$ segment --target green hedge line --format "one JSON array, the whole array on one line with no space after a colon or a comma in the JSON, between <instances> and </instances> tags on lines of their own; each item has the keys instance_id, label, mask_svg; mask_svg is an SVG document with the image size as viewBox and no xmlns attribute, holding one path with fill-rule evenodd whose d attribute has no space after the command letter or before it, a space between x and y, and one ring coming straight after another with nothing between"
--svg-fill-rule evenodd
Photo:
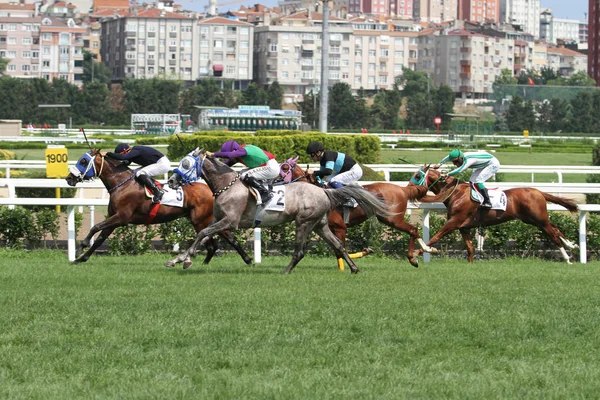
<instances>
[{"instance_id":1,"label":"green hedge line","mask_svg":"<svg viewBox=\"0 0 600 400\"><path fill-rule=\"evenodd\" d=\"M484 252L478 255L484 258L496 258L513 256L526 257L540 257L560 260L561 258L555 247L541 231L529 225L517 221L513 221L485 229L485 236ZM178 243L181 249L187 248L196 236L189 220L183 218L172 222L155 226L129 226L117 229L109 239L109 253L114 254L142 254L153 250L152 241L160 238L168 250ZM57 239L60 214L48 208L34 213L21 207L11 210L6 207L0 207L0 241L5 247L20 248L26 246L36 246L43 239ZM409 237L372 219L362 224L349 229L347 233L347 246L349 251L359 251L366 247L372 247L377 255L405 259ZM295 225L292 223L270 228L264 228L263 243L265 254L280 254L289 255L293 251ZM591 213L587 222L587 241L588 255L591 260L600 260L600 214ZM567 213L551 212L550 219L570 240L576 241L578 236L578 222L576 217ZM448 256L466 258L466 250L459 232L455 231L442 240L439 247L441 257ZM313 233L309 246L312 254L331 255L331 250ZM252 252L253 230L235 232L236 236L248 252ZM437 213L431 213L431 232L437 232L445 222L445 216ZM81 226L82 215L76 214L76 229ZM579 257L576 249L573 253L574 261ZM226 250L232 250L220 244Z\"/></svg>"},{"instance_id":2,"label":"green hedge line","mask_svg":"<svg viewBox=\"0 0 600 400\"><path fill-rule=\"evenodd\" d=\"M212 151L218 151L225 140L234 140L241 144L244 143L256 145L274 154L280 163L288 158L300 155L300 162L305 163L311 161L305 151L309 142L313 140L322 142L326 148L352 155L360 163L374 163L378 161L381 144L378 136L356 135L328 135L317 133L298 133L298 131L277 131L270 133L263 132L256 136L235 132L227 132L227 135L212 135L212 132L190 135L179 135L179 138L174 135L168 138L168 157L172 160L179 160L186 154L197 147Z\"/></svg>"}]
</instances>

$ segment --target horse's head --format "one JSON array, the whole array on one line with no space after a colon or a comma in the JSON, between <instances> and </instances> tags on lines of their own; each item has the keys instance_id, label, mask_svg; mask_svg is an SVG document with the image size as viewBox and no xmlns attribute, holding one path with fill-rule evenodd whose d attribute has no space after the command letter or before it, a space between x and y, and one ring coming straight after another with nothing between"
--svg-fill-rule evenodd
<instances>
[{"instance_id":1,"label":"horse's head","mask_svg":"<svg viewBox=\"0 0 600 400\"><path fill-rule=\"evenodd\" d=\"M299 178L294 175L295 170L299 156L296 157L287 159L286 161L280 164L280 179L286 183L290 183L294 179Z\"/></svg>"},{"instance_id":2,"label":"horse's head","mask_svg":"<svg viewBox=\"0 0 600 400\"><path fill-rule=\"evenodd\" d=\"M425 165L419 169L413 176L410 180L408 185L410 186L414 185L419 186L427 186L429 185L428 178L429 173L435 171L431 169L429 165Z\"/></svg>"},{"instance_id":3,"label":"horse's head","mask_svg":"<svg viewBox=\"0 0 600 400\"><path fill-rule=\"evenodd\" d=\"M180 162L179 166L173 170L175 171L168 180L169 188L176 189L181 186L199 180L202 174L202 167L205 159L206 159L204 151L201 149L195 149L195 150L187 154Z\"/></svg>"},{"instance_id":4,"label":"horse's head","mask_svg":"<svg viewBox=\"0 0 600 400\"><path fill-rule=\"evenodd\" d=\"M83 155L78 161L75 166L69 169L70 173L65 179L70 186L76 186L77 183L93 179L96 175L95 162L96 156L98 156L101 151L97 149L93 149Z\"/></svg>"}]
</instances>

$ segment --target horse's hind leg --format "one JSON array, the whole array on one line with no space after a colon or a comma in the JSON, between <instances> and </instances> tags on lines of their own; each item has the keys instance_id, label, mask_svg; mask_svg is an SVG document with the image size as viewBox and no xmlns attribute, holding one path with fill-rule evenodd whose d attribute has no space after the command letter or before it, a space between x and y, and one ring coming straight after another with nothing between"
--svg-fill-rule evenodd
<instances>
[{"instance_id":1,"label":"horse's hind leg","mask_svg":"<svg viewBox=\"0 0 600 400\"><path fill-rule=\"evenodd\" d=\"M198 233L196 239L190 247L175 258L166 262L165 266L169 267L173 267L177 263L185 262L184 267L186 268L191 266L191 261L190 257L193 253L198 245L205 237L209 237L229 228L229 221L225 218L210 225Z\"/></svg>"},{"instance_id":2,"label":"horse's hind leg","mask_svg":"<svg viewBox=\"0 0 600 400\"><path fill-rule=\"evenodd\" d=\"M552 241L556 244L560 251L563 257L568 264L572 264L569 256L566 252L565 248L563 246L564 236L556 226L552 224L547 220L545 225L540 227L539 224L540 229L544 231Z\"/></svg>"},{"instance_id":3,"label":"horse's hind leg","mask_svg":"<svg viewBox=\"0 0 600 400\"><path fill-rule=\"evenodd\" d=\"M473 246L471 233L469 228L460 228L459 230L461 234L468 251L468 259L469 263L473 263L474 253L474 248Z\"/></svg>"},{"instance_id":4,"label":"horse's hind leg","mask_svg":"<svg viewBox=\"0 0 600 400\"><path fill-rule=\"evenodd\" d=\"M300 260L302 260L305 254L305 248L306 242L310 233L313 229L313 223L305 223L301 224L297 223L295 234L295 248L290 262L282 274L287 274L291 273L294 268Z\"/></svg>"},{"instance_id":5,"label":"horse's hind leg","mask_svg":"<svg viewBox=\"0 0 600 400\"><path fill-rule=\"evenodd\" d=\"M323 224L325 225L315 227L315 232L327 242L333 249L337 258L340 259L344 259L348 264L352 273L358 273L359 270L346 251L341 241L332 233L327 224Z\"/></svg>"},{"instance_id":6,"label":"horse's hind leg","mask_svg":"<svg viewBox=\"0 0 600 400\"><path fill-rule=\"evenodd\" d=\"M227 231L220 232L219 235L227 241L237 252L242 258L244 262L248 265L252 264L252 260L246 252L235 238L231 233L230 231L226 230Z\"/></svg>"},{"instance_id":7,"label":"horse's hind leg","mask_svg":"<svg viewBox=\"0 0 600 400\"><path fill-rule=\"evenodd\" d=\"M92 246L82 255L80 255L77 259L72 262L72 264L77 264L82 262L86 262L89 258L95 251L99 247L103 244L103 243L117 227L109 227L111 228L106 228L102 230L97 238L94 242Z\"/></svg>"}]
</instances>

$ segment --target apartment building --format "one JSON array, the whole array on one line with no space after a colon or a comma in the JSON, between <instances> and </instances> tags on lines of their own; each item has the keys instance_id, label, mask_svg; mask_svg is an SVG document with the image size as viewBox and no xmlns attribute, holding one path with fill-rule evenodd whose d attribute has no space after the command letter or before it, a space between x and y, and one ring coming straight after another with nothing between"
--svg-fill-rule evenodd
<instances>
[{"instance_id":1,"label":"apartment building","mask_svg":"<svg viewBox=\"0 0 600 400\"><path fill-rule=\"evenodd\" d=\"M413 16L416 20L421 21L440 23L440 22L456 20L458 16L458 0L413 0Z\"/></svg>"},{"instance_id":2,"label":"apartment building","mask_svg":"<svg viewBox=\"0 0 600 400\"><path fill-rule=\"evenodd\" d=\"M193 73L192 57L196 24L194 19L178 14L154 8L122 15L118 15L102 20L101 39L101 55L103 62L112 70L112 79L118 81L128 78L148 78L157 77L190 80L196 79Z\"/></svg>"},{"instance_id":3,"label":"apartment building","mask_svg":"<svg viewBox=\"0 0 600 400\"><path fill-rule=\"evenodd\" d=\"M589 1L588 16L588 63L587 67L588 75L596 81L597 86L600 86L600 4L596 1Z\"/></svg>"},{"instance_id":4,"label":"apartment building","mask_svg":"<svg viewBox=\"0 0 600 400\"><path fill-rule=\"evenodd\" d=\"M500 22L500 0L459 0L458 5L458 19L481 23L486 22Z\"/></svg>"},{"instance_id":5,"label":"apartment building","mask_svg":"<svg viewBox=\"0 0 600 400\"><path fill-rule=\"evenodd\" d=\"M82 84L83 64L83 37L86 29L76 25L72 19L65 20L47 17L19 18L0 17L0 56L9 60L6 71L6 75L23 78L36 77L41 77L51 81L58 78L64 79L73 84Z\"/></svg>"},{"instance_id":6,"label":"apartment building","mask_svg":"<svg viewBox=\"0 0 600 400\"><path fill-rule=\"evenodd\" d=\"M555 18L552 14L552 9L543 9L540 15L540 39L555 44L560 40L579 43L584 39L584 43L588 38L582 38L581 34L586 32L586 27L581 25L587 25L587 23L583 24L582 21L571 19Z\"/></svg>"},{"instance_id":7,"label":"apartment building","mask_svg":"<svg viewBox=\"0 0 600 400\"><path fill-rule=\"evenodd\" d=\"M558 47L550 47L547 49L548 59L548 67L558 71L561 76L570 76L577 72L583 71L587 71L587 55L578 52L564 47L563 45Z\"/></svg>"},{"instance_id":8,"label":"apartment building","mask_svg":"<svg viewBox=\"0 0 600 400\"><path fill-rule=\"evenodd\" d=\"M533 43L533 49L532 66L535 71L540 71L544 68L548 67L548 45L544 42Z\"/></svg>"},{"instance_id":9,"label":"apartment building","mask_svg":"<svg viewBox=\"0 0 600 400\"><path fill-rule=\"evenodd\" d=\"M284 94L288 101L301 99L303 94L311 90L319 90L321 69L322 14L307 11L281 17L270 25L258 26L254 29L255 41L255 58L254 69L256 82L263 87L268 85L277 80L284 90ZM329 23L330 36L329 41L329 84L340 82L352 83L350 75L352 68L351 64L353 57L352 27L349 22L335 17L331 17Z\"/></svg>"},{"instance_id":10,"label":"apartment building","mask_svg":"<svg viewBox=\"0 0 600 400\"><path fill-rule=\"evenodd\" d=\"M28 4L20 3L16 4L10 3L0 3L0 18L7 18L9 17L14 18L31 18L37 16L37 13L34 4Z\"/></svg>"},{"instance_id":11,"label":"apartment building","mask_svg":"<svg viewBox=\"0 0 600 400\"><path fill-rule=\"evenodd\" d=\"M413 0L389 0L389 15L397 17L403 19L412 19L413 15Z\"/></svg>"},{"instance_id":12,"label":"apartment building","mask_svg":"<svg viewBox=\"0 0 600 400\"><path fill-rule=\"evenodd\" d=\"M443 84L448 85L459 97L476 99L485 98L493 91L493 83L502 69L507 68L512 69L512 56L515 42L511 39L489 36L464 30L455 30L439 36L420 36L419 53L423 52L423 60L419 59L420 65L425 65L425 70L433 79L436 86Z\"/></svg>"},{"instance_id":13,"label":"apartment building","mask_svg":"<svg viewBox=\"0 0 600 400\"><path fill-rule=\"evenodd\" d=\"M511 24L520 26L522 31L530 34L537 38L540 36L540 0L500 0L500 21Z\"/></svg>"},{"instance_id":14,"label":"apartment building","mask_svg":"<svg viewBox=\"0 0 600 400\"><path fill-rule=\"evenodd\" d=\"M514 41L514 51L513 56L514 68L513 72L515 76L517 76L526 71L533 68L534 48L534 42L529 42L522 40L518 39Z\"/></svg>"},{"instance_id":15,"label":"apartment building","mask_svg":"<svg viewBox=\"0 0 600 400\"><path fill-rule=\"evenodd\" d=\"M392 26L385 24L377 24L387 29L372 30L373 24L368 21L361 22L353 20L353 42L351 41L354 57L351 61L352 69L349 75L350 85L354 90L363 89L370 92L376 92L380 89L392 89L397 76L401 75L404 67L415 69L417 56L417 32L394 31Z\"/></svg>"},{"instance_id":16,"label":"apartment building","mask_svg":"<svg viewBox=\"0 0 600 400\"><path fill-rule=\"evenodd\" d=\"M249 23L216 16L201 20L198 24L199 37L198 46L195 47L194 56L198 55L198 78L201 79L213 76L233 81L236 89L245 89L253 77L254 43L254 26Z\"/></svg>"}]
</instances>

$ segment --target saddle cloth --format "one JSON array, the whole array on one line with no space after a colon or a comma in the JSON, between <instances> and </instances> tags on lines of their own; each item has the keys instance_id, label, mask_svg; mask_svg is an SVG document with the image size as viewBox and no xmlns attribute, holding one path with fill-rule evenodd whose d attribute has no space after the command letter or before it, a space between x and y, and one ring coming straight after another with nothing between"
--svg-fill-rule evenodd
<instances>
[{"instance_id":1,"label":"saddle cloth","mask_svg":"<svg viewBox=\"0 0 600 400\"><path fill-rule=\"evenodd\" d=\"M275 194L269 201L266 205L263 205L262 210L275 211L280 211L280 212L285 210L285 185L282 185L271 188L267 188ZM257 201L257 205L262 205L261 196L257 189L252 187L248 187L251 192Z\"/></svg>"},{"instance_id":2,"label":"saddle cloth","mask_svg":"<svg viewBox=\"0 0 600 400\"><path fill-rule=\"evenodd\" d=\"M184 193L182 187L177 188L176 190L172 189L167 185L163 186L158 182L155 181L158 187L164 189L164 194L160 202L161 205L166 205L176 207L183 207L184 197ZM152 192L148 187L144 187L146 195L146 197L152 199L154 196Z\"/></svg>"},{"instance_id":3,"label":"saddle cloth","mask_svg":"<svg viewBox=\"0 0 600 400\"><path fill-rule=\"evenodd\" d=\"M491 209L505 211L507 204L507 198L505 193L501 190L497 188L492 189L488 189L488 193L492 207ZM481 204L483 203L483 197L475 188L471 187L471 198L472 200Z\"/></svg>"}]
</instances>

